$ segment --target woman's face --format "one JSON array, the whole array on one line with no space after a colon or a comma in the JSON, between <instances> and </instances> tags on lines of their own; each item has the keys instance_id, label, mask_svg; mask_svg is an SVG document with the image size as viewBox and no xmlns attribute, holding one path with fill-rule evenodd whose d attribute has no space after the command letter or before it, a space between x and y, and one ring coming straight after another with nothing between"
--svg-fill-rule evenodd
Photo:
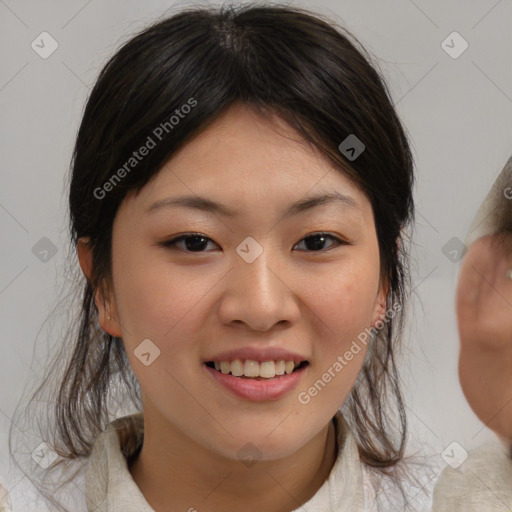
<instances>
[{"instance_id":1,"label":"woman's face","mask_svg":"<svg viewBox=\"0 0 512 512\"><path fill-rule=\"evenodd\" d=\"M231 459L240 458L239 450L251 442L265 460L290 456L323 429L347 397L363 362L367 346L357 338L384 314L385 291L379 283L379 254L371 203L352 181L306 144L278 117L272 125L242 104L234 104L201 134L178 152L137 195L130 194L121 205L113 225L113 294L110 300L111 321L103 321L105 330L122 337L132 367L142 389L146 421L163 429L170 426L211 451ZM265 376L282 372L283 360L308 361L296 371L269 379ZM241 369L264 373L259 379L224 374L213 367L223 361L222 369L239 373ZM319 195L336 193L343 199L292 206ZM167 246L166 242L189 233L201 234ZM194 203L169 204L184 195L193 198ZM325 238L311 235L327 231ZM352 346L352 358L344 356Z\"/></svg>"}]
</instances>

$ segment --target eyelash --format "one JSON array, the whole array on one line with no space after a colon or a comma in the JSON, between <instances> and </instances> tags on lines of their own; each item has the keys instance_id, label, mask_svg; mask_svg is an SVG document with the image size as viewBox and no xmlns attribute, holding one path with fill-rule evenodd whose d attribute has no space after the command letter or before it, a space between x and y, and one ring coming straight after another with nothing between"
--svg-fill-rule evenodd
<instances>
[{"instance_id":1,"label":"eyelash","mask_svg":"<svg viewBox=\"0 0 512 512\"><path fill-rule=\"evenodd\" d=\"M173 250L181 250L188 253L195 254L199 254L208 252L210 251L189 251L185 249L180 249L177 247L177 243L186 239L198 237L203 238L209 241L213 241L212 239L200 233L188 233L176 237L166 241L159 242L158 245L165 248ZM329 233L323 232L316 232L306 236L297 243L299 243L306 239L321 236L335 240L338 245L336 246L345 245L351 245L350 243ZM330 248L317 251L309 251L305 250L304 252L319 253L327 252L333 248L331 246Z\"/></svg>"}]
</instances>

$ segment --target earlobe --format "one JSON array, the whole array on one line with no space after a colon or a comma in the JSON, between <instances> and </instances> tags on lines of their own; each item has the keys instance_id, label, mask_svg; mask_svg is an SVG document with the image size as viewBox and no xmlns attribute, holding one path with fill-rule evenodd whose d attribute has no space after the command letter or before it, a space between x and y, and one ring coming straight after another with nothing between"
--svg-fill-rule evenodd
<instances>
[{"instance_id":1,"label":"earlobe","mask_svg":"<svg viewBox=\"0 0 512 512\"><path fill-rule=\"evenodd\" d=\"M98 320L103 330L109 334L115 337L122 337L122 333L117 318L117 311L114 304L113 308L109 305L105 305L98 296L98 294L96 294L95 302L98 308Z\"/></svg>"},{"instance_id":2,"label":"earlobe","mask_svg":"<svg viewBox=\"0 0 512 512\"><path fill-rule=\"evenodd\" d=\"M374 315L371 324L372 327L375 327L377 322L384 319L385 317L385 310L386 312L385 304L379 301L376 305L374 312Z\"/></svg>"},{"instance_id":3,"label":"earlobe","mask_svg":"<svg viewBox=\"0 0 512 512\"><path fill-rule=\"evenodd\" d=\"M103 330L113 336L121 337L121 332L117 318L117 309L114 301L110 304L111 301L104 301L101 296L100 290L98 289L95 294L95 303L98 310L98 320ZM88 238L79 238L77 245L77 252L79 261L82 271L88 280L89 282L91 280L92 268L92 252Z\"/></svg>"},{"instance_id":4,"label":"earlobe","mask_svg":"<svg viewBox=\"0 0 512 512\"><path fill-rule=\"evenodd\" d=\"M379 286L379 291L377 295L373 318L370 326L375 327L375 325L379 320L383 321L386 317L386 306L388 293L389 289L389 285L387 283L381 284L380 288Z\"/></svg>"},{"instance_id":5,"label":"earlobe","mask_svg":"<svg viewBox=\"0 0 512 512\"><path fill-rule=\"evenodd\" d=\"M117 307L115 299L109 297L107 300L104 300L100 290L98 289L95 294L95 302L98 309L98 320L103 330L113 336L118 337L122 337L118 316Z\"/></svg>"}]
</instances>

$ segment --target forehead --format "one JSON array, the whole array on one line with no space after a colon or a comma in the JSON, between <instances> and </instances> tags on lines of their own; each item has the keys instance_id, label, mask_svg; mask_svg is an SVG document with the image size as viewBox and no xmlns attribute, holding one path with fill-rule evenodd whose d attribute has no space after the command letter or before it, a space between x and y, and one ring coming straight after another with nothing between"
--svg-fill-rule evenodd
<instances>
[{"instance_id":1,"label":"forehead","mask_svg":"<svg viewBox=\"0 0 512 512\"><path fill-rule=\"evenodd\" d=\"M284 173L295 176L305 173L313 177L320 178L327 170L327 163L321 155L314 152L298 133L277 116L273 115L270 121L263 118L247 105L237 103L232 105L201 133L175 155L164 167L179 170L186 166L188 171L187 176L191 179L197 178L214 180L220 175L227 178L228 176L249 178L251 171L262 178L271 175L276 178ZM216 174L200 171L214 168ZM195 163L193 167L188 165L191 162Z\"/></svg>"},{"instance_id":2,"label":"forehead","mask_svg":"<svg viewBox=\"0 0 512 512\"><path fill-rule=\"evenodd\" d=\"M250 203L287 202L315 192L329 193L335 191L352 196L362 206L367 201L363 193L347 175L334 167L331 162L283 120L276 115L269 120L262 117L247 105L236 102L228 108L205 129L176 153L140 192L137 199L145 210L154 202L171 194L181 194L205 196L213 196L236 207Z\"/></svg>"}]
</instances>

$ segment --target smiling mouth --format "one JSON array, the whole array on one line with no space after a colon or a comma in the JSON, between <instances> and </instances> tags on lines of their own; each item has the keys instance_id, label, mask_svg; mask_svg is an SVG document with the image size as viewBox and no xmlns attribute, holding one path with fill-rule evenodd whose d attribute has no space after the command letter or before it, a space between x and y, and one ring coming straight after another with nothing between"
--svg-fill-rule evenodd
<instances>
[{"instance_id":1,"label":"smiling mouth","mask_svg":"<svg viewBox=\"0 0 512 512\"><path fill-rule=\"evenodd\" d=\"M205 365L223 374L228 375L228 374L241 379L260 380L268 380L276 377L285 376L304 368L309 365L309 361L267 361L260 363L256 361L248 360L235 360L230 362L228 361L217 362L211 361L206 362Z\"/></svg>"}]
</instances>

